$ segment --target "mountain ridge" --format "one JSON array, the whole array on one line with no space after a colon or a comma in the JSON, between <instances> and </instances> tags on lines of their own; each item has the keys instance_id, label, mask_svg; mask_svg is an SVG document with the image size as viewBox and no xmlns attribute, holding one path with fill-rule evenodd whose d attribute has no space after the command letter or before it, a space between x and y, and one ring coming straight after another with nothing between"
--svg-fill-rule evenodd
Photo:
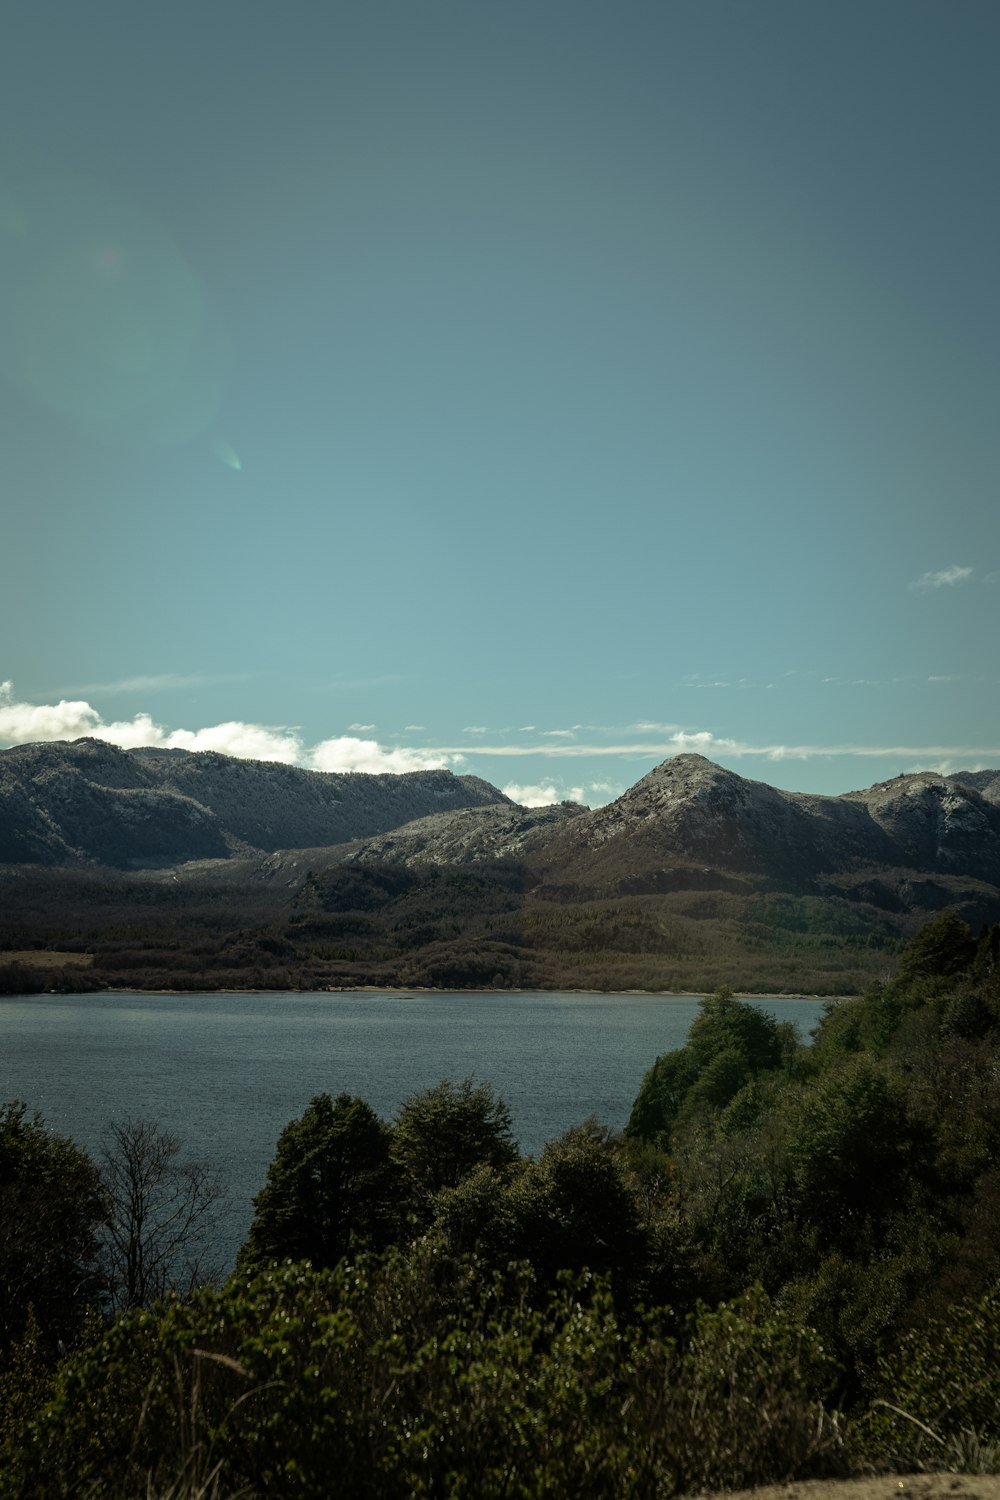
<instances>
[{"instance_id":1,"label":"mountain ridge","mask_svg":"<svg viewBox=\"0 0 1000 1500\"><path fill-rule=\"evenodd\" d=\"M99 865L129 871L168 869L180 880L199 880L238 864L262 879L300 881L307 866L386 864L415 868L519 862L541 895L603 897L704 889L761 889L828 892L895 911L941 905L952 892L958 905L977 910L1000 894L1000 772L914 773L835 796L785 791L726 769L697 754L682 754L658 764L614 801L592 810L571 803L527 810L481 779L441 770L379 775L317 772L272 762L243 761L213 752L124 750L93 738L13 748L0 753L0 864L23 866Z\"/></svg>"},{"instance_id":2,"label":"mountain ridge","mask_svg":"<svg viewBox=\"0 0 1000 1500\"><path fill-rule=\"evenodd\" d=\"M91 739L0 753L0 989L59 988L322 990L363 986L627 990L704 992L722 984L758 992L860 994L928 915L948 906L975 928L1000 916L1000 773L973 773L975 782L925 771L834 797L783 791L689 754L661 763L606 807L520 807L486 782L440 770L396 776L336 775L206 753L123 751Z\"/></svg>"},{"instance_id":3,"label":"mountain ridge","mask_svg":"<svg viewBox=\"0 0 1000 1500\"><path fill-rule=\"evenodd\" d=\"M375 774L316 772L278 763L237 759L213 752L123 750L104 741L86 738L0 750L0 862L49 864L97 862L126 870L309 845L332 845L381 833L430 813L472 806L510 803L503 794L479 778L438 770Z\"/></svg>"}]
</instances>

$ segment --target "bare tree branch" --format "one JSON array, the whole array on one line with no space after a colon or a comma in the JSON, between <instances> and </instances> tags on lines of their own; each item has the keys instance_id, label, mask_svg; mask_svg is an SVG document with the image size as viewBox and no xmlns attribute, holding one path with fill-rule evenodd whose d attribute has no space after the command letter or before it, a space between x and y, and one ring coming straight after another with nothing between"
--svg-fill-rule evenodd
<instances>
[{"instance_id":1,"label":"bare tree branch","mask_svg":"<svg viewBox=\"0 0 1000 1500\"><path fill-rule=\"evenodd\" d=\"M107 1206L102 1248L114 1311L149 1305L171 1289L184 1296L213 1275L212 1234L217 1221L216 1206L224 1192L213 1170L204 1163L179 1161L181 1142L153 1121L126 1119L108 1126L100 1154L100 1166Z\"/></svg>"}]
</instances>

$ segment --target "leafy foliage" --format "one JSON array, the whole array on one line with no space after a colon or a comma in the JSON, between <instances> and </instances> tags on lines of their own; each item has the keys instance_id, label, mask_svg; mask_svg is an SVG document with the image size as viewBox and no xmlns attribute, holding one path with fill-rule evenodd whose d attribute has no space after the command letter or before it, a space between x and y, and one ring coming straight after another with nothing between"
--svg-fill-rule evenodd
<instances>
[{"instance_id":1,"label":"leafy foliage","mask_svg":"<svg viewBox=\"0 0 1000 1500\"><path fill-rule=\"evenodd\" d=\"M333 1267L352 1249L384 1247L391 1239L400 1175L390 1157L391 1134L364 1101L342 1093L335 1101L325 1094L314 1097L301 1118L289 1123L281 1133L265 1185L254 1201L256 1214L239 1260L242 1270L286 1259L307 1261L317 1269Z\"/></svg>"},{"instance_id":2,"label":"leafy foliage","mask_svg":"<svg viewBox=\"0 0 1000 1500\"><path fill-rule=\"evenodd\" d=\"M5 1496L64 1497L96 1481L110 1495L155 1492L192 1473L215 1475L224 1492L297 1497L328 1496L332 1474L344 1494L381 1500L414 1496L578 1496L582 1499L666 1496L698 1487L780 1478L836 1461L840 1435L820 1403L832 1370L817 1340L788 1323L759 1293L712 1313L699 1311L679 1344L660 1333L655 1320L623 1329L603 1284L588 1276L564 1278L548 1300L538 1301L526 1270L489 1278L474 1261L452 1262L425 1245L321 1273L290 1265L124 1320L60 1368L52 1400L8 1442Z\"/></svg>"},{"instance_id":3,"label":"leafy foliage","mask_svg":"<svg viewBox=\"0 0 1000 1500\"><path fill-rule=\"evenodd\" d=\"M992 1449L988 1470L1000 1472L1000 1364L996 1358L1000 1342L1000 1284L979 1298L967 1300L952 1310L946 1325L933 1321L924 1329L911 1331L896 1350L881 1359L877 1371L879 1395L869 1410L855 1424L850 1438L859 1460L906 1470L928 1466L980 1470L984 1465L967 1461L974 1456L984 1456Z\"/></svg>"},{"instance_id":4,"label":"leafy foliage","mask_svg":"<svg viewBox=\"0 0 1000 1500\"><path fill-rule=\"evenodd\" d=\"M657 1059L644 1079L628 1125L628 1134L648 1140L666 1140L675 1127L720 1109L730 1103L751 1080L779 1068L795 1052L795 1032L758 1009L736 1000L728 989L722 988L703 1001L684 1047Z\"/></svg>"},{"instance_id":5,"label":"leafy foliage","mask_svg":"<svg viewBox=\"0 0 1000 1500\"><path fill-rule=\"evenodd\" d=\"M53 1344L71 1339L81 1324L89 1303L100 1295L102 1287L96 1268L97 1235L104 1211L100 1177L89 1157L69 1140L48 1132L39 1116L29 1117L25 1104L15 1101L0 1108L0 1362L8 1358L11 1347L32 1326L35 1338Z\"/></svg>"},{"instance_id":6,"label":"leafy foliage","mask_svg":"<svg viewBox=\"0 0 1000 1500\"><path fill-rule=\"evenodd\" d=\"M445 1079L437 1085L412 1095L400 1108L393 1137L393 1150L419 1195L432 1196L443 1188L456 1186L474 1167L485 1165L497 1168L512 1164L518 1157L509 1108L488 1084L477 1084L469 1077L457 1086Z\"/></svg>"}]
</instances>

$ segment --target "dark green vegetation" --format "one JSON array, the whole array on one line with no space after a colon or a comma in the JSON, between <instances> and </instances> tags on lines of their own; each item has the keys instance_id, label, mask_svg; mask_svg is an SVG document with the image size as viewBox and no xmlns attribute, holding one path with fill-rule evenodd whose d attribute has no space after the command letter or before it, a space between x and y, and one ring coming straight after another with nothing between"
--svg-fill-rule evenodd
<instances>
[{"instance_id":1,"label":"dark green vegetation","mask_svg":"<svg viewBox=\"0 0 1000 1500\"><path fill-rule=\"evenodd\" d=\"M754 886L613 896L539 889L529 870L515 863L444 867L346 864L307 874L295 883L239 880L225 868L199 883L174 882L168 872L129 877L105 870L39 870L4 885L0 921L0 993L79 992L89 989L317 989L354 986L401 987L636 990L696 992L728 984L753 992L840 994L858 991L893 964L917 919L839 898L758 890Z\"/></svg>"},{"instance_id":2,"label":"dark green vegetation","mask_svg":"<svg viewBox=\"0 0 1000 1500\"><path fill-rule=\"evenodd\" d=\"M853 994L892 970L895 958L928 915L951 908L977 929L1000 905L1000 772L957 778L922 772L838 797L797 795L747 780L696 755L680 755L658 766L606 807L520 808L487 783L441 771L398 776L330 775L204 753L126 751L92 740L0 750L0 867L0 994L48 989L412 987L703 991L726 985L755 992Z\"/></svg>"},{"instance_id":3,"label":"dark green vegetation","mask_svg":"<svg viewBox=\"0 0 1000 1500\"><path fill-rule=\"evenodd\" d=\"M282 1133L235 1272L224 1286L194 1289L178 1268L131 1292L98 1247L110 1178L15 1107L4 1112L0 1185L7 1213L0 1393L4 1419L0 1496L324 1496L499 1496L660 1497L815 1474L922 1467L1000 1472L1000 1173L1000 925L974 932L949 911L927 924L904 951L896 978L829 1007L813 1046L803 1047L790 1029L720 991L705 1000L685 1045L649 1068L624 1137L588 1120L528 1159L516 1150L507 1109L487 1085L443 1083L414 1095L388 1124L356 1097L319 1095ZM162 1158L131 1132L141 1163ZM42 1223L54 1253L38 1257ZM153 1300L171 1282L181 1293Z\"/></svg>"}]
</instances>

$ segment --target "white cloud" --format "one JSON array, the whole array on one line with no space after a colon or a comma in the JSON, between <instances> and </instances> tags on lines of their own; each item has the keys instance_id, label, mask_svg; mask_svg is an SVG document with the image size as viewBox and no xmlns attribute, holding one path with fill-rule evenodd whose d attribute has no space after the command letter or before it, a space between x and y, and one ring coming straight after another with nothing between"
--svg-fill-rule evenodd
<instances>
[{"instance_id":1,"label":"white cloud","mask_svg":"<svg viewBox=\"0 0 1000 1500\"><path fill-rule=\"evenodd\" d=\"M926 572L918 578L911 581L908 585L909 589L924 591L935 590L967 581L973 575L974 569L969 566L952 565L941 570L934 570Z\"/></svg>"},{"instance_id":2,"label":"white cloud","mask_svg":"<svg viewBox=\"0 0 1000 1500\"><path fill-rule=\"evenodd\" d=\"M358 723L352 723L349 727L350 732L365 733L373 731L377 725L370 723L366 724Z\"/></svg>"},{"instance_id":3,"label":"white cloud","mask_svg":"<svg viewBox=\"0 0 1000 1500\"><path fill-rule=\"evenodd\" d=\"M604 743L571 741L571 731L543 734L534 740L417 747L403 745L388 747L362 735L342 735L308 746L294 728L231 720L194 729L164 727L145 711L125 720L107 722L87 700L63 699L53 704L34 704L16 700L10 681L0 684L0 743L9 745L92 736L126 748L155 747L218 752L232 756L301 765L324 771L407 772L458 766L469 758L609 759L660 760L691 751L723 762L747 757L772 762L829 758L887 759L902 765L968 764L995 765L1000 761L1000 746L778 743L759 743L697 730L673 730L670 734L633 736L630 730L617 730L615 739ZM598 802L619 794L622 788L605 779L561 790L546 778L531 784L512 784L505 789L512 798L535 807L570 797L574 800Z\"/></svg>"},{"instance_id":4,"label":"white cloud","mask_svg":"<svg viewBox=\"0 0 1000 1500\"><path fill-rule=\"evenodd\" d=\"M505 785L502 789L505 795L524 806L533 808L551 805L567 800L586 804L585 789L582 785L559 789L551 781L535 784L521 784L512 782Z\"/></svg>"},{"instance_id":5,"label":"white cloud","mask_svg":"<svg viewBox=\"0 0 1000 1500\"><path fill-rule=\"evenodd\" d=\"M945 757L967 760L976 756L988 764L1000 759L1000 746L986 747L871 745L852 743L828 744L760 744L717 735L709 731L680 731L662 740L636 740L602 744L553 742L524 745L507 743L457 747L442 747L442 753L465 750L469 755L505 758L544 757L549 759L623 757L634 759L652 757L664 759L683 753L697 753L710 758L733 758L756 757L772 761L837 757L880 758L912 758Z\"/></svg>"},{"instance_id":6,"label":"white cloud","mask_svg":"<svg viewBox=\"0 0 1000 1500\"><path fill-rule=\"evenodd\" d=\"M425 731L425 726L421 724L408 724L404 726L404 733L414 732L418 733Z\"/></svg>"},{"instance_id":7,"label":"white cloud","mask_svg":"<svg viewBox=\"0 0 1000 1500\"><path fill-rule=\"evenodd\" d=\"M293 731L239 721L229 721L195 730L178 729L165 734L157 725L150 726L159 738L139 741L192 751L213 751L234 757L297 764L302 757L302 742ZM128 748L132 747L129 740L130 724L113 724L104 727L98 736ZM148 715L141 715L133 722L148 721Z\"/></svg>"},{"instance_id":8,"label":"white cloud","mask_svg":"<svg viewBox=\"0 0 1000 1500\"><path fill-rule=\"evenodd\" d=\"M556 738L563 738L568 739L574 736L576 730L570 729L553 729L542 731L542 734L547 737Z\"/></svg>"},{"instance_id":9,"label":"white cloud","mask_svg":"<svg viewBox=\"0 0 1000 1500\"><path fill-rule=\"evenodd\" d=\"M93 734L100 721L100 714L86 702L61 700L56 705L32 705L14 700L12 682L6 681L0 684L0 742L18 743L78 737Z\"/></svg>"},{"instance_id":10,"label":"white cloud","mask_svg":"<svg viewBox=\"0 0 1000 1500\"><path fill-rule=\"evenodd\" d=\"M509 783L502 788L505 795L525 807L539 807L553 804L562 800L553 784L544 785L538 784L530 785L523 785L515 783Z\"/></svg>"},{"instance_id":11,"label":"white cloud","mask_svg":"<svg viewBox=\"0 0 1000 1500\"><path fill-rule=\"evenodd\" d=\"M243 673L207 674L162 673L158 674L133 676L115 681L91 683L77 686L74 691L106 697L128 694L203 688L247 681L249 674Z\"/></svg>"},{"instance_id":12,"label":"white cloud","mask_svg":"<svg viewBox=\"0 0 1000 1500\"><path fill-rule=\"evenodd\" d=\"M933 761L925 761L905 767L904 774L916 774L922 772L931 772L942 776L946 776L957 770L972 769L971 767L963 767L951 759L942 759Z\"/></svg>"},{"instance_id":13,"label":"white cloud","mask_svg":"<svg viewBox=\"0 0 1000 1500\"><path fill-rule=\"evenodd\" d=\"M192 751L214 751L235 757L304 765L331 771L401 772L444 767L462 762L461 752L399 748L385 749L374 740L346 736L327 740L309 749L293 729L236 721L229 721L192 730L184 728L166 729L145 712L128 720L105 722L98 711L86 701L62 701L53 705L38 705L15 701L11 682L0 683L0 743L19 744L92 737L126 748L180 748Z\"/></svg>"},{"instance_id":14,"label":"white cloud","mask_svg":"<svg viewBox=\"0 0 1000 1500\"><path fill-rule=\"evenodd\" d=\"M14 700L12 683L0 683L0 743L19 744L91 737L113 743L123 748L151 747L217 751L231 756L296 763L302 756L302 742L294 732L262 725L231 721L193 731L181 728L168 731L156 723L148 713L139 713L129 720L106 723L95 708L85 701L61 701L54 705L35 705Z\"/></svg>"},{"instance_id":15,"label":"white cloud","mask_svg":"<svg viewBox=\"0 0 1000 1500\"><path fill-rule=\"evenodd\" d=\"M486 726L466 725L463 729L463 733L479 735L489 732Z\"/></svg>"},{"instance_id":16,"label":"white cloud","mask_svg":"<svg viewBox=\"0 0 1000 1500\"><path fill-rule=\"evenodd\" d=\"M444 768L461 762L463 758L461 751L427 750L403 747L386 749L376 741L345 736L324 740L308 751L306 762L312 769L329 772L400 773Z\"/></svg>"}]
</instances>

